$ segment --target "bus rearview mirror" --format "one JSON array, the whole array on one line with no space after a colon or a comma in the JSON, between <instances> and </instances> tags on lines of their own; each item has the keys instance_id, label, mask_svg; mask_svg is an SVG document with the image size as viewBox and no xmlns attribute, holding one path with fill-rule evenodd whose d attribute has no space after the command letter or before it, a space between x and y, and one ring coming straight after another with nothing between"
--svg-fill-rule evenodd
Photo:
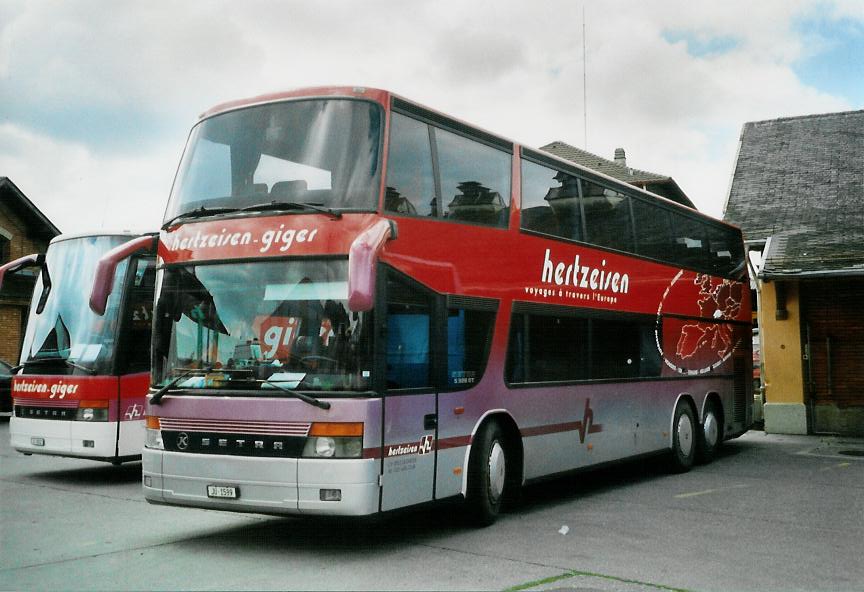
<instances>
[{"instance_id":1,"label":"bus rearview mirror","mask_svg":"<svg viewBox=\"0 0 864 592\"><path fill-rule=\"evenodd\" d=\"M92 311L101 316L105 313L108 298L112 291L114 274L119 263L128 257L139 251L154 251L158 237L154 235L146 235L131 240L114 248L106 253L97 264L94 281L90 296L89 305Z\"/></svg>"},{"instance_id":2,"label":"bus rearview mirror","mask_svg":"<svg viewBox=\"0 0 864 592\"><path fill-rule=\"evenodd\" d=\"M397 238L397 228L395 222L391 220L383 219L370 227L356 237L349 250L348 276L348 306L351 311L370 311L374 305L374 292L376 281L377 258L385 242Z\"/></svg>"}]
</instances>

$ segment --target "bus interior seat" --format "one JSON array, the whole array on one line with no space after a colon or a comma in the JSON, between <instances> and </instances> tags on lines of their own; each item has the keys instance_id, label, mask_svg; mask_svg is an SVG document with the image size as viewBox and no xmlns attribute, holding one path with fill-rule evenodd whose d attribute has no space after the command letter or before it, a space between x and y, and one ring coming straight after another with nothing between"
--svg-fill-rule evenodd
<instances>
[{"instance_id":1,"label":"bus interior seat","mask_svg":"<svg viewBox=\"0 0 864 592\"><path fill-rule=\"evenodd\" d=\"M306 180L300 179L301 180L282 181L274 183L270 191L271 197L278 198L284 200L295 200L307 192L308 188Z\"/></svg>"}]
</instances>

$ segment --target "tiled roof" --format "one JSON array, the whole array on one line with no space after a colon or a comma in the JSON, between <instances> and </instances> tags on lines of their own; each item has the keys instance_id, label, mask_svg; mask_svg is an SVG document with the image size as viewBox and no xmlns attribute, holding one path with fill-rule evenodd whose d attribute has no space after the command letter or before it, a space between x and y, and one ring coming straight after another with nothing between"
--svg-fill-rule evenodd
<instances>
[{"instance_id":1,"label":"tiled roof","mask_svg":"<svg viewBox=\"0 0 864 592\"><path fill-rule=\"evenodd\" d=\"M0 176L0 197L6 204L20 215L29 225L28 231L34 235L49 240L60 234L60 230L35 206L8 177Z\"/></svg>"},{"instance_id":2,"label":"tiled roof","mask_svg":"<svg viewBox=\"0 0 864 592\"><path fill-rule=\"evenodd\" d=\"M633 168L602 157L560 141L555 141L539 148L541 150L604 174L627 183L638 186L694 209L696 208L691 201L671 177Z\"/></svg>"},{"instance_id":3,"label":"tiled roof","mask_svg":"<svg viewBox=\"0 0 864 592\"><path fill-rule=\"evenodd\" d=\"M764 278L781 277L811 277L840 274L864 275L864 110L745 123L742 133L739 153L724 217L726 221L741 227L746 240L757 241L770 239L761 274Z\"/></svg>"},{"instance_id":4,"label":"tiled roof","mask_svg":"<svg viewBox=\"0 0 864 592\"><path fill-rule=\"evenodd\" d=\"M622 181L630 183L650 181L668 180L669 177L624 166L618 163L560 141L556 141L539 148L542 150L592 169Z\"/></svg>"}]
</instances>

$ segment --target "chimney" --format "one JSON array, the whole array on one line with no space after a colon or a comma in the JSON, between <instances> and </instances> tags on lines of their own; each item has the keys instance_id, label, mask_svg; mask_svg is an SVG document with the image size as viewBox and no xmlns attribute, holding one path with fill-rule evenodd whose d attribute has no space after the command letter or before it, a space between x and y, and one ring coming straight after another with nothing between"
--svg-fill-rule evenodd
<instances>
[{"instance_id":1,"label":"chimney","mask_svg":"<svg viewBox=\"0 0 864 592\"><path fill-rule=\"evenodd\" d=\"M625 152L624 148L616 148L614 154L614 162L624 167L627 167Z\"/></svg>"}]
</instances>

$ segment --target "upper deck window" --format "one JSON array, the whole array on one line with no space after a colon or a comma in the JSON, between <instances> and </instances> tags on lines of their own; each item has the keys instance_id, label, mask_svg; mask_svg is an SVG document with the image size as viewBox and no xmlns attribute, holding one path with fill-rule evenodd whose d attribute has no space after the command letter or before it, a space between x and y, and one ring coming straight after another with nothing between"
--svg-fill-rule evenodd
<instances>
[{"instance_id":1,"label":"upper deck window","mask_svg":"<svg viewBox=\"0 0 864 592\"><path fill-rule=\"evenodd\" d=\"M612 189L587 180L583 180L583 205L587 231L588 235L587 240L594 244L626 252L633 252L634 248L633 231L629 200L628 196Z\"/></svg>"},{"instance_id":2,"label":"upper deck window","mask_svg":"<svg viewBox=\"0 0 864 592\"><path fill-rule=\"evenodd\" d=\"M370 102L344 99L316 99L267 104L224 113L204 120L193 129L174 184L165 219L200 208L240 208L273 202L296 202L342 209L373 210L377 207L381 125L381 107Z\"/></svg>"},{"instance_id":3,"label":"upper deck window","mask_svg":"<svg viewBox=\"0 0 864 592\"><path fill-rule=\"evenodd\" d=\"M740 278L745 269L743 242L739 231L689 214L686 210L625 188L605 181L595 181L576 171L553 163L541 155L529 154L530 160L523 157L521 163L521 215L520 226L523 230L642 256L673 265L712 274Z\"/></svg>"},{"instance_id":4,"label":"upper deck window","mask_svg":"<svg viewBox=\"0 0 864 592\"><path fill-rule=\"evenodd\" d=\"M479 225L506 227L509 216L511 155L480 141L437 127L394 112L391 118L391 131L385 203L385 210L398 214L433 217Z\"/></svg>"},{"instance_id":5,"label":"upper deck window","mask_svg":"<svg viewBox=\"0 0 864 592\"><path fill-rule=\"evenodd\" d=\"M416 120L394 113L391 119L391 133L385 207L388 211L400 214L423 216L437 216L437 207L435 181L432 164L432 156L429 126Z\"/></svg>"},{"instance_id":6,"label":"upper deck window","mask_svg":"<svg viewBox=\"0 0 864 592\"><path fill-rule=\"evenodd\" d=\"M582 217L580 204L579 187L580 179L567 173L528 161L523 161L522 170L522 228L572 240L583 240Z\"/></svg>"}]
</instances>

